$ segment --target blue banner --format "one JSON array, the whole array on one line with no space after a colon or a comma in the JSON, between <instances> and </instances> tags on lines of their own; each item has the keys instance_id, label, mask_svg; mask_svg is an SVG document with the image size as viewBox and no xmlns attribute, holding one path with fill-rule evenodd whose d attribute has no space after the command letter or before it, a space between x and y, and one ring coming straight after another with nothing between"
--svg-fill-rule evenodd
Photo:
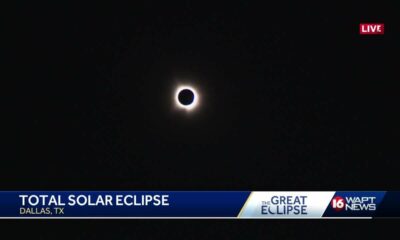
<instances>
[{"instance_id":1,"label":"blue banner","mask_svg":"<svg viewBox=\"0 0 400 240\"><path fill-rule=\"evenodd\" d=\"M205 191L201 192L190 191L184 192L152 192L136 191L132 192L124 191L119 192L97 191L84 192L78 191L59 192L53 191L47 192L0 192L0 217L112 217L236 217L244 204L250 192L229 192L225 191L217 192L209 192Z\"/></svg>"}]
</instances>

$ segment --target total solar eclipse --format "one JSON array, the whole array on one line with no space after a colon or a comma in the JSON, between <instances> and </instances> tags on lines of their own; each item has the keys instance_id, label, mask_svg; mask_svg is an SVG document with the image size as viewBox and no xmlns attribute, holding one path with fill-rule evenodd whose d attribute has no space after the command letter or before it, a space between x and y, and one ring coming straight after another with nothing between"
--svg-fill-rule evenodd
<instances>
[{"instance_id":1,"label":"total solar eclipse","mask_svg":"<svg viewBox=\"0 0 400 240\"><path fill-rule=\"evenodd\" d=\"M180 91L178 95L178 99L181 104L186 106L192 104L194 99L194 92L189 89L184 89Z\"/></svg>"},{"instance_id":2,"label":"total solar eclipse","mask_svg":"<svg viewBox=\"0 0 400 240\"><path fill-rule=\"evenodd\" d=\"M197 106L199 97L197 92L193 87L187 86L182 86L178 87L175 93L175 98L176 106L182 109L188 110L192 110L193 109Z\"/></svg>"}]
</instances>

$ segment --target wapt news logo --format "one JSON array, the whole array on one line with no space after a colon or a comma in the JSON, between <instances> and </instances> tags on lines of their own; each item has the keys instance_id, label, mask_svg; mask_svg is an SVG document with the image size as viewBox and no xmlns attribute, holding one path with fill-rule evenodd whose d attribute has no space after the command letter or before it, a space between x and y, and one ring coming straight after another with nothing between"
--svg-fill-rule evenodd
<instances>
[{"instance_id":1,"label":"wapt news logo","mask_svg":"<svg viewBox=\"0 0 400 240\"><path fill-rule=\"evenodd\" d=\"M331 200L329 206L325 212L324 216L340 217L342 216L355 217L373 217L378 207L384 196L385 192L336 192L334 196Z\"/></svg>"},{"instance_id":2,"label":"wapt news logo","mask_svg":"<svg viewBox=\"0 0 400 240\"><path fill-rule=\"evenodd\" d=\"M360 197L358 196L348 197L344 198L340 196L337 196L332 199L331 204L332 208L336 211L344 211L342 210L349 211L375 211L376 209L376 197L374 196L364 196Z\"/></svg>"}]
</instances>

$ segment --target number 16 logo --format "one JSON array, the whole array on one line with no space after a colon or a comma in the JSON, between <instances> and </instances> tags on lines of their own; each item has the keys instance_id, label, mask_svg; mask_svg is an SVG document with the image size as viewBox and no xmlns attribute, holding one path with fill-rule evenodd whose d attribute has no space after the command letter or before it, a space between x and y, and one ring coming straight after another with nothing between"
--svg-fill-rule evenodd
<instances>
[{"instance_id":1,"label":"number 16 logo","mask_svg":"<svg viewBox=\"0 0 400 240\"><path fill-rule=\"evenodd\" d=\"M332 208L336 211L340 211L344 209L345 207L345 199L339 196L338 196L334 198L333 198L331 202L331 204Z\"/></svg>"}]
</instances>

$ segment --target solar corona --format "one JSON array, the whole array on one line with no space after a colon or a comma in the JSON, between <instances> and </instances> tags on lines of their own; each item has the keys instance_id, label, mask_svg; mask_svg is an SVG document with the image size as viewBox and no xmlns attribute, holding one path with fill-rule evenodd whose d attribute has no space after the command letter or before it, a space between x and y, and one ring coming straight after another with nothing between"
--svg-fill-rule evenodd
<instances>
[{"instance_id":1,"label":"solar corona","mask_svg":"<svg viewBox=\"0 0 400 240\"><path fill-rule=\"evenodd\" d=\"M197 107L199 102L199 95L197 91L194 88L190 86L184 85L185 86L180 86L176 89L175 94L175 102L176 106L180 109L191 111Z\"/></svg>"}]
</instances>

